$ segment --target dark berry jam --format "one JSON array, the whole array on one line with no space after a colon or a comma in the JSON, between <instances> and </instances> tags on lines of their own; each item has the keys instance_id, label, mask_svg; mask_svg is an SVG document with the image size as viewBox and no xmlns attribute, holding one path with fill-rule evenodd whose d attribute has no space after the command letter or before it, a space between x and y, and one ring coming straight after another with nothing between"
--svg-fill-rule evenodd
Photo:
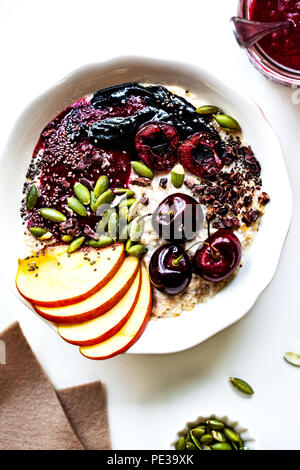
<instances>
[{"instance_id":1,"label":"dark berry jam","mask_svg":"<svg viewBox=\"0 0 300 470\"><path fill-rule=\"evenodd\" d=\"M280 64L290 69L300 70L300 0L253 0L250 11L250 19L258 21L269 22L290 20L293 24L293 28L275 32L268 35L259 42L260 47L274 60Z\"/></svg>"}]
</instances>

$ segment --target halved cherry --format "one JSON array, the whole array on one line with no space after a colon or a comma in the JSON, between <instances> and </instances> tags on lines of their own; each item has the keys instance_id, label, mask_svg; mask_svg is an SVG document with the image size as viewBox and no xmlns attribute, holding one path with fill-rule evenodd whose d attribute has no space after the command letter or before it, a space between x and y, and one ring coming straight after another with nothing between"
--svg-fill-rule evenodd
<instances>
[{"instance_id":1,"label":"halved cherry","mask_svg":"<svg viewBox=\"0 0 300 470\"><path fill-rule=\"evenodd\" d=\"M172 126L168 124L157 122L148 122L141 127L135 137L135 148L141 160L149 167L153 170L160 171L170 170L174 165L176 161L176 151L180 138L176 129Z\"/></svg>"},{"instance_id":2,"label":"halved cherry","mask_svg":"<svg viewBox=\"0 0 300 470\"><path fill-rule=\"evenodd\" d=\"M208 132L198 132L187 139L179 146L177 151L178 159L185 169L189 171L196 176L205 177L213 176L220 172L223 165L222 159L220 157L220 147L218 139L215 136Z\"/></svg>"}]
</instances>

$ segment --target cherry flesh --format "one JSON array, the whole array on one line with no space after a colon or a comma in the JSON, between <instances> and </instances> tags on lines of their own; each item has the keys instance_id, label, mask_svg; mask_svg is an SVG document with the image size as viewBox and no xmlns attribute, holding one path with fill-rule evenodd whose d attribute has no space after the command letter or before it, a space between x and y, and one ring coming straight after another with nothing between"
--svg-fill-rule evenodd
<instances>
[{"instance_id":1,"label":"cherry flesh","mask_svg":"<svg viewBox=\"0 0 300 470\"><path fill-rule=\"evenodd\" d=\"M169 243L161 246L155 250L150 260L149 267L149 273L152 284L160 291L172 295L178 294L185 290L191 281L192 273L192 265L189 256L181 245Z\"/></svg>"},{"instance_id":2,"label":"cherry flesh","mask_svg":"<svg viewBox=\"0 0 300 470\"><path fill-rule=\"evenodd\" d=\"M202 247L196 251L193 260L193 265L196 272L206 280L216 282L221 281L227 278L236 270L240 263L242 256L242 249L241 244L237 236L227 229L221 229L209 236Z\"/></svg>"},{"instance_id":3,"label":"cherry flesh","mask_svg":"<svg viewBox=\"0 0 300 470\"><path fill-rule=\"evenodd\" d=\"M192 197L186 194L180 193L175 193L166 197L159 205L152 216L152 225L159 237L169 241L178 241L193 240L200 229L203 223L203 213L200 204Z\"/></svg>"}]
</instances>

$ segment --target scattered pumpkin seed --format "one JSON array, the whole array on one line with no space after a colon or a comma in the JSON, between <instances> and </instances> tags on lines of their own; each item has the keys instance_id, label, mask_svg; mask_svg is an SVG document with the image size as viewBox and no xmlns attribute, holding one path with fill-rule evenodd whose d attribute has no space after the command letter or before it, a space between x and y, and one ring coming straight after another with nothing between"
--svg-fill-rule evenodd
<instances>
[{"instance_id":1,"label":"scattered pumpkin seed","mask_svg":"<svg viewBox=\"0 0 300 470\"><path fill-rule=\"evenodd\" d=\"M108 246L114 243L114 240L108 236L106 235L101 235L97 241L95 240L90 240L86 242L86 245L96 248L100 248Z\"/></svg>"},{"instance_id":2,"label":"scattered pumpkin seed","mask_svg":"<svg viewBox=\"0 0 300 470\"><path fill-rule=\"evenodd\" d=\"M227 442L219 442L215 443L210 446L212 450L232 450L232 449L231 445Z\"/></svg>"},{"instance_id":3,"label":"scattered pumpkin seed","mask_svg":"<svg viewBox=\"0 0 300 470\"><path fill-rule=\"evenodd\" d=\"M214 429L211 433L214 439L219 442L226 442L226 438L224 434L223 433L219 431L214 431Z\"/></svg>"},{"instance_id":4,"label":"scattered pumpkin seed","mask_svg":"<svg viewBox=\"0 0 300 470\"><path fill-rule=\"evenodd\" d=\"M62 241L66 243L69 243L74 240L74 237L70 235L66 235L62 236Z\"/></svg>"},{"instance_id":5,"label":"scattered pumpkin seed","mask_svg":"<svg viewBox=\"0 0 300 470\"><path fill-rule=\"evenodd\" d=\"M96 227L96 232L100 235L106 232L108 227L108 223L110 216L116 211L113 209L108 209L104 214L102 218L99 222Z\"/></svg>"},{"instance_id":6,"label":"scattered pumpkin seed","mask_svg":"<svg viewBox=\"0 0 300 470\"><path fill-rule=\"evenodd\" d=\"M144 164L144 163L137 161L132 161L131 164L133 169L139 176L144 177L149 179L153 179L154 175L154 174L151 169Z\"/></svg>"},{"instance_id":7,"label":"scattered pumpkin seed","mask_svg":"<svg viewBox=\"0 0 300 470\"><path fill-rule=\"evenodd\" d=\"M128 250L134 245L134 242L129 238L126 243L125 248L125 250L128 254Z\"/></svg>"},{"instance_id":8,"label":"scattered pumpkin seed","mask_svg":"<svg viewBox=\"0 0 300 470\"><path fill-rule=\"evenodd\" d=\"M193 431L190 431L191 440L192 440L196 447L200 450L202 450L200 443L196 437L194 436Z\"/></svg>"},{"instance_id":9,"label":"scattered pumpkin seed","mask_svg":"<svg viewBox=\"0 0 300 470\"><path fill-rule=\"evenodd\" d=\"M132 222L130 229L129 236L130 234L130 239L135 242L139 241L144 231L144 219L138 220L139 219L134 219Z\"/></svg>"},{"instance_id":10,"label":"scattered pumpkin seed","mask_svg":"<svg viewBox=\"0 0 300 470\"><path fill-rule=\"evenodd\" d=\"M128 250L127 248L127 253L132 256L134 256L140 258L146 254L148 250L146 246L139 244L131 246Z\"/></svg>"},{"instance_id":11,"label":"scattered pumpkin seed","mask_svg":"<svg viewBox=\"0 0 300 470\"><path fill-rule=\"evenodd\" d=\"M71 242L67 250L68 253L72 253L80 249L83 244L85 240L85 237L82 236L75 239Z\"/></svg>"},{"instance_id":12,"label":"scattered pumpkin seed","mask_svg":"<svg viewBox=\"0 0 300 470\"><path fill-rule=\"evenodd\" d=\"M134 196L135 194L135 192L131 190L129 190L125 188L116 188L113 190L114 194L119 195L126 195L127 198L130 198Z\"/></svg>"},{"instance_id":13,"label":"scattered pumpkin seed","mask_svg":"<svg viewBox=\"0 0 300 470\"><path fill-rule=\"evenodd\" d=\"M86 205L90 203L91 197L90 192L87 187L86 187L81 183L77 182L74 186L74 192L77 198L82 204Z\"/></svg>"},{"instance_id":14,"label":"scattered pumpkin seed","mask_svg":"<svg viewBox=\"0 0 300 470\"><path fill-rule=\"evenodd\" d=\"M63 222L67 220L66 216L57 210L56 209L48 208L41 208L39 211L40 215L47 220L54 222Z\"/></svg>"},{"instance_id":15,"label":"scattered pumpkin seed","mask_svg":"<svg viewBox=\"0 0 300 470\"><path fill-rule=\"evenodd\" d=\"M128 241L129 237L130 230L131 226L131 222L130 224L126 224L121 230L119 236L119 241L124 243Z\"/></svg>"},{"instance_id":16,"label":"scattered pumpkin seed","mask_svg":"<svg viewBox=\"0 0 300 470\"><path fill-rule=\"evenodd\" d=\"M222 114L214 114L213 116L215 120L222 128L226 128L226 130L232 132L232 131L239 132L241 129L239 123L232 117L228 115Z\"/></svg>"},{"instance_id":17,"label":"scattered pumpkin seed","mask_svg":"<svg viewBox=\"0 0 300 470\"><path fill-rule=\"evenodd\" d=\"M241 392L245 394L250 395L254 394L254 392L252 388L248 383L241 379L233 377L228 378L235 388L236 388Z\"/></svg>"},{"instance_id":18,"label":"scattered pumpkin seed","mask_svg":"<svg viewBox=\"0 0 300 470\"><path fill-rule=\"evenodd\" d=\"M223 422L220 421L215 419L210 419L212 420L207 420L206 422L210 427L213 430L220 431L218 430L223 430L225 426Z\"/></svg>"},{"instance_id":19,"label":"scattered pumpkin seed","mask_svg":"<svg viewBox=\"0 0 300 470\"><path fill-rule=\"evenodd\" d=\"M184 169L182 165L177 163L171 171L171 180L174 187L178 189L182 186L184 181L185 175Z\"/></svg>"},{"instance_id":20,"label":"scattered pumpkin seed","mask_svg":"<svg viewBox=\"0 0 300 470\"><path fill-rule=\"evenodd\" d=\"M120 227L124 227L122 226L127 225L128 217L128 215L129 211L127 206L123 206L125 207L120 208L119 213L119 221Z\"/></svg>"},{"instance_id":21,"label":"scattered pumpkin seed","mask_svg":"<svg viewBox=\"0 0 300 470\"><path fill-rule=\"evenodd\" d=\"M94 191L91 191L90 194L90 205L91 209L95 214L96 210L96 206L95 206L97 199L96 195Z\"/></svg>"},{"instance_id":22,"label":"scattered pumpkin seed","mask_svg":"<svg viewBox=\"0 0 300 470\"><path fill-rule=\"evenodd\" d=\"M299 354L292 352L287 352L286 354L285 352L284 358L287 362L295 366L300 367L300 354Z\"/></svg>"},{"instance_id":23,"label":"scattered pumpkin seed","mask_svg":"<svg viewBox=\"0 0 300 470\"><path fill-rule=\"evenodd\" d=\"M224 434L228 439L234 443L240 443L240 438L239 436L233 429L226 427L223 432L224 432Z\"/></svg>"},{"instance_id":24,"label":"scattered pumpkin seed","mask_svg":"<svg viewBox=\"0 0 300 470\"><path fill-rule=\"evenodd\" d=\"M136 215L140 204L140 200L135 200L135 202L129 207L128 216L128 222L132 221L133 219Z\"/></svg>"},{"instance_id":25,"label":"scattered pumpkin seed","mask_svg":"<svg viewBox=\"0 0 300 470\"><path fill-rule=\"evenodd\" d=\"M119 208L121 208L125 206L129 207L135 203L136 201L136 199L134 198L128 198L130 199L125 198L121 200L119 204Z\"/></svg>"},{"instance_id":26,"label":"scattered pumpkin seed","mask_svg":"<svg viewBox=\"0 0 300 470\"><path fill-rule=\"evenodd\" d=\"M113 240L115 240L117 239L118 231L118 224L119 218L117 213L115 212L111 214L111 215L108 222L108 232L110 236Z\"/></svg>"},{"instance_id":27,"label":"scattered pumpkin seed","mask_svg":"<svg viewBox=\"0 0 300 470\"><path fill-rule=\"evenodd\" d=\"M49 230L39 227L30 227L29 230L31 233L35 238L39 238L46 234L48 231Z\"/></svg>"},{"instance_id":28,"label":"scattered pumpkin seed","mask_svg":"<svg viewBox=\"0 0 300 470\"><path fill-rule=\"evenodd\" d=\"M205 427L200 426L196 426L198 427L194 428L191 430L196 438L199 439L201 438L204 433L205 435Z\"/></svg>"},{"instance_id":29,"label":"scattered pumpkin seed","mask_svg":"<svg viewBox=\"0 0 300 470\"><path fill-rule=\"evenodd\" d=\"M27 195L26 202L26 206L28 210L32 210L35 206L37 202L39 194L36 185L32 185Z\"/></svg>"},{"instance_id":30,"label":"scattered pumpkin seed","mask_svg":"<svg viewBox=\"0 0 300 470\"><path fill-rule=\"evenodd\" d=\"M184 436L180 437L176 444L176 450L184 450L186 446L186 442L184 437L182 437Z\"/></svg>"},{"instance_id":31,"label":"scattered pumpkin seed","mask_svg":"<svg viewBox=\"0 0 300 470\"><path fill-rule=\"evenodd\" d=\"M196 109L196 111L198 114L205 115L209 115L214 114L220 111L220 108L217 107L212 105L205 105Z\"/></svg>"},{"instance_id":32,"label":"scattered pumpkin seed","mask_svg":"<svg viewBox=\"0 0 300 470\"><path fill-rule=\"evenodd\" d=\"M213 442L213 438L212 434L206 433L202 435L200 439L200 443L202 443L208 445L212 443Z\"/></svg>"},{"instance_id":33,"label":"scattered pumpkin seed","mask_svg":"<svg viewBox=\"0 0 300 470\"><path fill-rule=\"evenodd\" d=\"M74 197L69 197L67 203L68 201L68 206L77 214L80 216L85 217L87 216L87 212L84 206L78 199Z\"/></svg>"},{"instance_id":34,"label":"scattered pumpkin seed","mask_svg":"<svg viewBox=\"0 0 300 470\"><path fill-rule=\"evenodd\" d=\"M43 241L43 240L47 240L53 237L53 234L49 231L48 231L43 235L39 238L39 239Z\"/></svg>"},{"instance_id":35,"label":"scattered pumpkin seed","mask_svg":"<svg viewBox=\"0 0 300 470\"><path fill-rule=\"evenodd\" d=\"M186 445L186 450L191 450L189 451L195 450L197 449L194 443L190 442L187 442Z\"/></svg>"},{"instance_id":36,"label":"scattered pumpkin seed","mask_svg":"<svg viewBox=\"0 0 300 470\"><path fill-rule=\"evenodd\" d=\"M109 181L108 177L104 175L105 176L101 176L97 181L94 190L95 194L97 198L102 194L108 190L109 185Z\"/></svg>"},{"instance_id":37,"label":"scattered pumpkin seed","mask_svg":"<svg viewBox=\"0 0 300 470\"><path fill-rule=\"evenodd\" d=\"M95 205L96 210L103 205L109 204L113 201L114 197L114 195L112 191L111 190L107 190L101 194L97 199Z\"/></svg>"}]
</instances>

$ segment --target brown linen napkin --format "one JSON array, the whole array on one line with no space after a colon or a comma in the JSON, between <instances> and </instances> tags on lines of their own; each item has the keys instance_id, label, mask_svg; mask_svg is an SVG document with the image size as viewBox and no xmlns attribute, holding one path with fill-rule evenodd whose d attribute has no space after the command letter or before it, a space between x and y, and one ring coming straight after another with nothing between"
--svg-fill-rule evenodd
<instances>
[{"instance_id":1,"label":"brown linen napkin","mask_svg":"<svg viewBox=\"0 0 300 470\"><path fill-rule=\"evenodd\" d=\"M25 338L18 323L14 323L0 334L0 340L4 342L6 351L6 364L0 364L0 450L30 450L83 450L86 444L90 448L100 448L92 446L97 445L101 448L109 448L109 439L104 389L100 383L86 385L60 391L57 395L52 385L42 369ZM95 406L95 419L92 432L87 429L87 423L92 421L93 406ZM79 409L79 400L85 398L81 405L83 409ZM86 411L88 416L83 417ZM63 407L65 407L67 415L65 413ZM57 398L61 399L62 405ZM93 436L94 431L97 435Z\"/></svg>"}]
</instances>

